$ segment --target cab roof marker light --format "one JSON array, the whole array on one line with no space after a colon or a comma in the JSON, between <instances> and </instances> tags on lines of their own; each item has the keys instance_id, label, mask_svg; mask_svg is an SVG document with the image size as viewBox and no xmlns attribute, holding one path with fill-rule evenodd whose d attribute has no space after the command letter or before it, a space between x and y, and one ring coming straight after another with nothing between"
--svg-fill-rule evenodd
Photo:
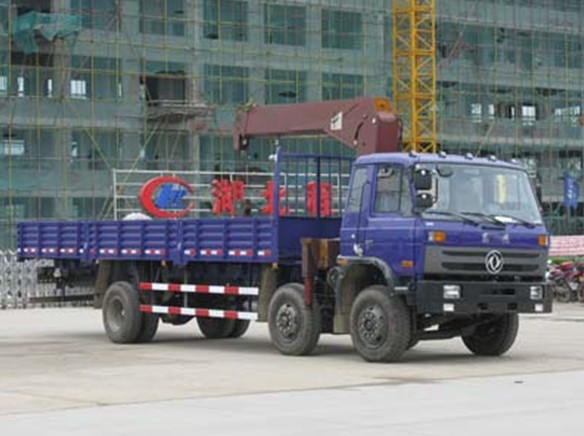
<instances>
[{"instance_id":1,"label":"cab roof marker light","mask_svg":"<svg viewBox=\"0 0 584 436\"><path fill-rule=\"evenodd\" d=\"M413 150L412 150L409 152L409 156L413 158L418 157L418 154Z\"/></svg>"},{"instance_id":2,"label":"cab roof marker light","mask_svg":"<svg viewBox=\"0 0 584 436\"><path fill-rule=\"evenodd\" d=\"M470 160L472 160L474 157L472 153L466 153L465 155L465 159Z\"/></svg>"},{"instance_id":3,"label":"cab roof marker light","mask_svg":"<svg viewBox=\"0 0 584 436\"><path fill-rule=\"evenodd\" d=\"M489 161L493 162L497 161L497 157L494 155L490 155L488 158Z\"/></svg>"},{"instance_id":4,"label":"cab roof marker light","mask_svg":"<svg viewBox=\"0 0 584 436\"><path fill-rule=\"evenodd\" d=\"M441 158L445 158L447 157L447 153L444 151L440 151L438 154L439 157Z\"/></svg>"}]
</instances>

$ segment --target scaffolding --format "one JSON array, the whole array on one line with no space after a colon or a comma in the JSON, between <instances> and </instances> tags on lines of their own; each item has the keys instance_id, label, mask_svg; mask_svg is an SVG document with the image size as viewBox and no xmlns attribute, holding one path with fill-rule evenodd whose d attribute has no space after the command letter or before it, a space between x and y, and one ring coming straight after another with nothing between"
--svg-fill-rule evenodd
<instances>
[{"instance_id":1,"label":"scaffolding","mask_svg":"<svg viewBox=\"0 0 584 436\"><path fill-rule=\"evenodd\" d=\"M396 110L402 120L403 128L403 141L405 151L426 152L437 152L436 123L436 78L435 25L435 0L393 0L393 90Z\"/></svg>"},{"instance_id":2,"label":"scaffolding","mask_svg":"<svg viewBox=\"0 0 584 436\"><path fill-rule=\"evenodd\" d=\"M248 103L269 104L386 95L396 103L408 128L413 125L400 101L401 90L393 91L394 78L403 73L394 44L399 25L393 8L406 3L416 11L433 1L425 0L215 0L0 0L0 195L0 248L14 248L16 222L28 219L94 219L114 217L113 171L174 171L267 172L274 144L260 140L241 155L233 151L229 134L235 108ZM547 223L555 234L582 232L583 201L573 210L562 206L565 175L582 182L583 150L582 122L584 6L580 0L440 0L433 14L424 11L418 23L427 24L422 30L424 61L419 67L418 116L425 125L419 132L424 149L497 155L505 159L516 158L527 167L540 188ZM281 142L287 149L352 154L324 138L294 138Z\"/></svg>"}]
</instances>

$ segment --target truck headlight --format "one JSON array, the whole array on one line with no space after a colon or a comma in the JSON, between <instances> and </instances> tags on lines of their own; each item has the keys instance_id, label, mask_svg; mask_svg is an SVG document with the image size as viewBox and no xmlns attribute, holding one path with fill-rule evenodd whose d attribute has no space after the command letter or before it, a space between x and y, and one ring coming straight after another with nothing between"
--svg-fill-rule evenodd
<instances>
[{"instance_id":1,"label":"truck headlight","mask_svg":"<svg viewBox=\"0 0 584 436\"><path fill-rule=\"evenodd\" d=\"M530 299L533 300L539 300L543 299L543 287L541 286L530 286Z\"/></svg>"},{"instance_id":2,"label":"truck headlight","mask_svg":"<svg viewBox=\"0 0 584 436\"><path fill-rule=\"evenodd\" d=\"M443 288L443 298L448 300L459 299L460 299L461 295L461 286L459 285L444 285Z\"/></svg>"}]
</instances>

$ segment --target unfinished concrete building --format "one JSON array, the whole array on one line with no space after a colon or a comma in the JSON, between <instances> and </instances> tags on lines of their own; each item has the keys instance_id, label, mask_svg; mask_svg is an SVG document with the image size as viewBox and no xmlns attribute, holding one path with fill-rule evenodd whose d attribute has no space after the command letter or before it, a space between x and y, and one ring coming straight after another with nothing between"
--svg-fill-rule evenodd
<instances>
[{"instance_id":1,"label":"unfinished concrete building","mask_svg":"<svg viewBox=\"0 0 584 436\"><path fill-rule=\"evenodd\" d=\"M232 151L229 130L235 107L248 103L270 104L354 97L360 95L392 95L392 1L370 0L123 0L0 0L0 213L0 247L14 246L15 222L26 219L97 219L114 217L113 169L189 170L202 169L267 171L273 144L260 142L243 156ZM564 173L581 181L583 156L582 122L584 7L580 0L439 0L436 5L437 118L439 146L446 151L491 154L522 161L540 185L547 223L556 234L582 230L582 207L569 211L562 206ZM284 143L291 149L338 151L338 146L324 139L299 138Z\"/></svg>"}]
</instances>

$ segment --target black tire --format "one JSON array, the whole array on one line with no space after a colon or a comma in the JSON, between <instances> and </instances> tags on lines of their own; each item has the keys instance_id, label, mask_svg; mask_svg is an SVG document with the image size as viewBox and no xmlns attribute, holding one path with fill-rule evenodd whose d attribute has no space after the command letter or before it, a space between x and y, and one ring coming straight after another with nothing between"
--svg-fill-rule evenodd
<instances>
[{"instance_id":1,"label":"black tire","mask_svg":"<svg viewBox=\"0 0 584 436\"><path fill-rule=\"evenodd\" d=\"M578 300L580 303L584 303L584 283L582 283L579 285L578 292Z\"/></svg>"},{"instance_id":2,"label":"black tire","mask_svg":"<svg viewBox=\"0 0 584 436\"><path fill-rule=\"evenodd\" d=\"M181 326L186 324L191 321L194 317L181 315L171 315L165 314L167 315L162 315L160 318L162 322L172 324L170 325L177 326Z\"/></svg>"},{"instance_id":3,"label":"black tire","mask_svg":"<svg viewBox=\"0 0 584 436\"><path fill-rule=\"evenodd\" d=\"M243 336L249 328L250 324L250 320L241 320L237 319L239 320L235 320L234 327L232 331L229 336L231 338L239 338ZM245 308L242 302L233 301L231 305L231 310L238 311L245 311Z\"/></svg>"},{"instance_id":4,"label":"black tire","mask_svg":"<svg viewBox=\"0 0 584 436\"><path fill-rule=\"evenodd\" d=\"M106 291L103 302L102 317L106 333L110 340L115 343L132 343L136 342L141 332L143 324L143 315L139 309L140 304L138 294L135 288L129 282L114 282Z\"/></svg>"},{"instance_id":5,"label":"black tire","mask_svg":"<svg viewBox=\"0 0 584 436\"><path fill-rule=\"evenodd\" d=\"M315 299L312 307L306 306L303 295L304 287L297 283L289 283L278 288L272 297L268 310L268 326L272 344L283 354L297 356L310 354L317 345L321 331L320 311Z\"/></svg>"},{"instance_id":6,"label":"black tire","mask_svg":"<svg viewBox=\"0 0 584 436\"><path fill-rule=\"evenodd\" d=\"M483 356L499 356L507 352L512 346L517 336L519 325L519 318L517 314L505 314L492 321L478 325L471 334L462 336L462 340L467 348L476 355Z\"/></svg>"},{"instance_id":7,"label":"black tire","mask_svg":"<svg viewBox=\"0 0 584 436\"><path fill-rule=\"evenodd\" d=\"M412 343L411 314L404 301L400 297L390 296L388 288L381 285L374 285L363 290L356 298L351 308L350 323L350 331L353 344L358 353L367 361L374 362L385 362L398 361Z\"/></svg>"},{"instance_id":8,"label":"black tire","mask_svg":"<svg viewBox=\"0 0 584 436\"><path fill-rule=\"evenodd\" d=\"M572 292L568 280L562 279L555 282L554 294L555 298L558 302L566 303L570 302L571 298L571 294Z\"/></svg>"},{"instance_id":9,"label":"black tire","mask_svg":"<svg viewBox=\"0 0 584 436\"><path fill-rule=\"evenodd\" d=\"M159 316L155 314L142 313L142 325L136 342L140 343L144 343L151 342L155 335L158 329L159 321Z\"/></svg>"},{"instance_id":10,"label":"black tire","mask_svg":"<svg viewBox=\"0 0 584 436\"><path fill-rule=\"evenodd\" d=\"M234 326L232 331L229 335L230 338L238 338L244 335L245 333L248 329L250 324L250 320L235 320Z\"/></svg>"},{"instance_id":11,"label":"black tire","mask_svg":"<svg viewBox=\"0 0 584 436\"><path fill-rule=\"evenodd\" d=\"M197 323L199 328L204 336L209 339L222 339L230 337L230 336L234 329L236 320L232 319L213 318L201 317L197 317Z\"/></svg>"},{"instance_id":12,"label":"black tire","mask_svg":"<svg viewBox=\"0 0 584 436\"><path fill-rule=\"evenodd\" d=\"M410 339L409 344L408 342L407 350L413 349L420 341L421 340L417 337L413 336Z\"/></svg>"}]
</instances>

